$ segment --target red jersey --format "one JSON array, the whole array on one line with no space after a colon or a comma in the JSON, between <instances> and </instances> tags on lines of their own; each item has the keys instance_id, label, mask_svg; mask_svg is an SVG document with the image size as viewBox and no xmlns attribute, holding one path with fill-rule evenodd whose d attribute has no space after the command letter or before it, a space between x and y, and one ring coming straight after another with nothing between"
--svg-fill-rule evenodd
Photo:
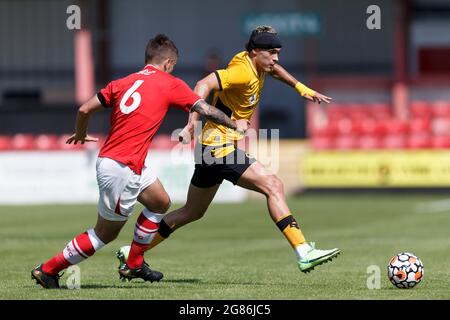
<instances>
[{"instance_id":1,"label":"red jersey","mask_svg":"<svg viewBox=\"0 0 450 320\"><path fill-rule=\"evenodd\" d=\"M137 174L141 174L151 141L161 124L170 106L177 107L187 111L200 99L188 86L184 81L160 70L151 65L147 65L144 69L128 76L111 82L96 95L104 107L111 108L111 128L105 143L99 152L99 157L106 157L126 165Z\"/></svg>"}]
</instances>

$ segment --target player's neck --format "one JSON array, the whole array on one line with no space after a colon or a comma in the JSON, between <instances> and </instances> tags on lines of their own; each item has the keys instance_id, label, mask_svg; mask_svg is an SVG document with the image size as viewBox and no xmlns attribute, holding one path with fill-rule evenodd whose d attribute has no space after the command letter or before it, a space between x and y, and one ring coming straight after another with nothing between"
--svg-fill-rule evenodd
<instances>
[{"instance_id":1,"label":"player's neck","mask_svg":"<svg viewBox=\"0 0 450 320\"><path fill-rule=\"evenodd\" d=\"M250 53L249 52L249 56L248 56L250 60L254 67L254 68L258 74L258 77L263 71L262 69L261 71L256 63L256 56L255 56Z\"/></svg>"},{"instance_id":2,"label":"player's neck","mask_svg":"<svg viewBox=\"0 0 450 320\"><path fill-rule=\"evenodd\" d=\"M145 68L149 66L151 66L160 71L165 72L164 67L160 65L153 63L147 63L144 68Z\"/></svg>"}]
</instances>

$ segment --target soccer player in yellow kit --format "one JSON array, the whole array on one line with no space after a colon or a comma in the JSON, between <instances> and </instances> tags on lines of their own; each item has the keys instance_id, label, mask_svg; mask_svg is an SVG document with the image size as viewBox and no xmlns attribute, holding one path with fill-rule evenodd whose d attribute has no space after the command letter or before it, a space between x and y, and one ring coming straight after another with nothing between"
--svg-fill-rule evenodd
<instances>
[{"instance_id":1,"label":"soccer player in yellow kit","mask_svg":"<svg viewBox=\"0 0 450 320\"><path fill-rule=\"evenodd\" d=\"M167 214L160 223L159 229L147 247L143 248L142 254L168 237L174 230L203 216L224 179L244 188L256 191L266 196L269 214L295 251L299 269L303 272L310 272L315 266L329 261L340 253L340 249L322 250L316 249L313 242L308 243L299 227L286 202L282 181L243 151L236 147L236 142L244 137L242 134L211 121L207 121L200 136L201 148L201 159L196 155L195 169L188 192L187 201L183 207ZM278 56L282 46L275 30L269 26L260 26L252 32L246 50L235 55L226 69L215 71L198 82L194 90L200 97L205 98L214 90L213 105L235 120L250 119L259 101L266 74L269 74L275 78L295 88L301 96L313 101L329 103L331 99L303 85L278 64ZM194 112L190 115L188 123L180 135L180 140L190 140L194 132L194 125L201 115ZM122 266L126 263L127 255L126 248L122 247L117 254Z\"/></svg>"}]
</instances>

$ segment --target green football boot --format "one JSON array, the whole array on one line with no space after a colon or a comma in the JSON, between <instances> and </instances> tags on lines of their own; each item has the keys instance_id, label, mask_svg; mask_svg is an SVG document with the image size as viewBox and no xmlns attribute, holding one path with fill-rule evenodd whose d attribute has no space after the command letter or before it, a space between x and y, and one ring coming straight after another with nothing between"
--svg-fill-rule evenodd
<instances>
[{"instance_id":1,"label":"green football boot","mask_svg":"<svg viewBox=\"0 0 450 320\"><path fill-rule=\"evenodd\" d=\"M131 247L132 246L126 245L128 246L123 246L116 252L116 256L119 261L119 266L118 268L119 270L125 267L129 254Z\"/></svg>"},{"instance_id":2,"label":"green football boot","mask_svg":"<svg viewBox=\"0 0 450 320\"><path fill-rule=\"evenodd\" d=\"M330 250L323 250L315 249L315 243L311 241L310 246L311 248L304 258L301 259L297 262L300 270L305 273L307 273L314 269L317 266L330 261L334 258L338 256L341 252L339 248L335 248Z\"/></svg>"}]
</instances>

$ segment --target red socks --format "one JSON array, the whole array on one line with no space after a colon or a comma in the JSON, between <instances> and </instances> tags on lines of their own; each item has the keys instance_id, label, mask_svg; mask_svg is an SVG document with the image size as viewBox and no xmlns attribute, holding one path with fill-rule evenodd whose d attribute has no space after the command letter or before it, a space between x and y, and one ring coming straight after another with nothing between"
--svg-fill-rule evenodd
<instances>
[{"instance_id":1,"label":"red socks","mask_svg":"<svg viewBox=\"0 0 450 320\"><path fill-rule=\"evenodd\" d=\"M127 262L128 267L133 269L141 266L144 260L144 254L148 247L158 230L160 222L164 216L164 214L159 214L151 212L145 208L138 218L135 227L134 233L134 237L132 242L130 251Z\"/></svg>"},{"instance_id":2,"label":"red socks","mask_svg":"<svg viewBox=\"0 0 450 320\"><path fill-rule=\"evenodd\" d=\"M44 273L51 275L55 275L69 266L77 264L93 255L98 250L102 248L104 244L95 233L93 229L90 229L79 235L69 242L63 250L55 256L42 265L42 269Z\"/></svg>"}]
</instances>

